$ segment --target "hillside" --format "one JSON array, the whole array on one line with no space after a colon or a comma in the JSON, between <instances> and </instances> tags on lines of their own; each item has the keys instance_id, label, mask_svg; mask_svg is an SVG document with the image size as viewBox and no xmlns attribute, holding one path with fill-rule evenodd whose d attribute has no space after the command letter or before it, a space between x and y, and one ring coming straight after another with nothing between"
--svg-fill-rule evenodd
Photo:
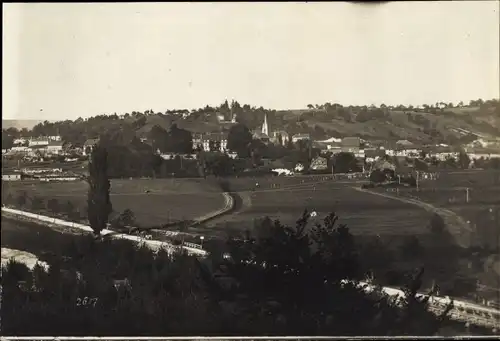
<instances>
[{"instance_id":1,"label":"hillside","mask_svg":"<svg viewBox=\"0 0 500 341\"><path fill-rule=\"evenodd\" d=\"M309 127L312 131L317 125L330 136L338 137L347 136L358 136L370 140L386 140L407 139L411 141L419 141L427 143L438 140L453 142L458 139L462 139L470 134L489 139L500 138L500 116L498 110L481 110L477 107L470 108L453 108L442 111L430 112L410 110L387 110L383 116L375 115L371 118L358 119L359 114L329 114L325 110L309 109L277 112L282 115L287 127L300 125Z\"/></svg>"},{"instance_id":2,"label":"hillside","mask_svg":"<svg viewBox=\"0 0 500 341\"><path fill-rule=\"evenodd\" d=\"M36 124L43 122L43 120L22 120L6 119L2 119L2 129L15 128L19 130L20 130L24 128L28 129L32 129Z\"/></svg>"},{"instance_id":3,"label":"hillside","mask_svg":"<svg viewBox=\"0 0 500 341\"><path fill-rule=\"evenodd\" d=\"M253 107L246 105L240 106L238 102L224 103L218 107L207 107L192 111L184 110L174 110L160 113L149 110L143 113L135 112L118 115L100 115L89 119L72 121L52 122L36 125L31 133L36 136L60 134L67 141L81 145L87 138L94 138L106 132L125 129L130 133L143 137L147 137L152 128L157 125L168 130L173 123L192 132L202 133L228 130L231 124L218 122L217 116L224 116L226 120L234 113L237 121L243 123L251 130L260 128L266 114L270 131L284 130L291 134L302 133L311 133L314 139L322 139L333 137L358 136L367 140L396 141L400 139L406 139L413 142L458 144L469 143L479 137L486 139L500 139L500 106L498 100L490 100L476 105L440 108L437 104L423 109L406 108L402 106L390 107L343 106L336 104L332 105L328 103L314 107L310 104L308 109L288 110L279 111ZM27 127L28 121L21 121L5 120L4 129L14 124ZM32 126L38 121L29 121Z\"/></svg>"}]
</instances>

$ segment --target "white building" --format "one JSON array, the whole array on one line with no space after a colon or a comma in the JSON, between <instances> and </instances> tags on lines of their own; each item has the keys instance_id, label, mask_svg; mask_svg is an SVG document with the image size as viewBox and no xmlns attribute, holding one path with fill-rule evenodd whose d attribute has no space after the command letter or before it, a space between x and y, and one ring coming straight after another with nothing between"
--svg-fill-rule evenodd
<instances>
[{"instance_id":1,"label":"white building","mask_svg":"<svg viewBox=\"0 0 500 341\"><path fill-rule=\"evenodd\" d=\"M296 134L292 136L292 142L295 143L301 140L309 140L311 139L310 134Z\"/></svg>"},{"instance_id":2,"label":"white building","mask_svg":"<svg viewBox=\"0 0 500 341\"><path fill-rule=\"evenodd\" d=\"M34 138L29 140L29 147L38 146L47 146L49 143L49 139L47 138Z\"/></svg>"},{"instance_id":3,"label":"white building","mask_svg":"<svg viewBox=\"0 0 500 341\"><path fill-rule=\"evenodd\" d=\"M47 138L51 141L61 141L61 136L57 135L52 135L54 136L48 136Z\"/></svg>"},{"instance_id":4,"label":"white building","mask_svg":"<svg viewBox=\"0 0 500 341\"><path fill-rule=\"evenodd\" d=\"M227 133L207 133L205 134L198 134L193 136L193 149L198 149L200 146L203 151L214 151L227 152Z\"/></svg>"},{"instance_id":5,"label":"white building","mask_svg":"<svg viewBox=\"0 0 500 341\"><path fill-rule=\"evenodd\" d=\"M17 181L21 180L21 174L19 173L4 173L6 174L2 174L2 180L5 181Z\"/></svg>"},{"instance_id":6,"label":"white building","mask_svg":"<svg viewBox=\"0 0 500 341\"><path fill-rule=\"evenodd\" d=\"M13 140L13 145L23 145L28 141L25 138L21 137L19 138L17 138Z\"/></svg>"},{"instance_id":7,"label":"white building","mask_svg":"<svg viewBox=\"0 0 500 341\"><path fill-rule=\"evenodd\" d=\"M46 152L49 154L62 154L63 152L63 143L64 142L60 141L52 140L54 141L50 141L46 148Z\"/></svg>"}]
</instances>

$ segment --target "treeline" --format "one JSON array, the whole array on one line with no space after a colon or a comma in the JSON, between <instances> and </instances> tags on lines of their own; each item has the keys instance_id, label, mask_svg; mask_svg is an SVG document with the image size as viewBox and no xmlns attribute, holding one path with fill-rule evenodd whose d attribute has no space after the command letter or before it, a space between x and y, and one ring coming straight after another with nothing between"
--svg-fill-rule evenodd
<instances>
[{"instance_id":1,"label":"treeline","mask_svg":"<svg viewBox=\"0 0 500 341\"><path fill-rule=\"evenodd\" d=\"M137 132L143 130L146 134L150 129L149 117L157 115L160 119L153 122L162 122L158 125L163 128L168 127L180 119L180 115L190 115L184 121L191 123L217 122L217 117L221 116L228 120L235 116L237 122L244 124L251 130L260 127L266 114L270 127L285 127L290 134L309 132L316 138L320 139L329 136L337 136L336 131L326 131L318 125L310 127L305 121L309 118L323 119L329 122L335 117L340 118L348 122L365 122L371 120L381 120L388 119L388 112L393 110L402 111L409 111L417 113L422 112L438 114L455 114L453 109L459 108L485 114L500 115L500 105L498 99L486 100L479 99L471 100L468 107L461 102L456 105L443 103L427 104L419 108L401 105L395 106L388 106L383 104L378 107L374 106L345 106L335 103L308 105L309 111L302 113L292 120L288 117L291 111L279 111L252 106L245 104L241 105L238 101L224 101L221 105L213 107L209 106L192 110L182 109L168 110L164 112L156 112L151 109L142 112L134 111L130 113L99 115L85 119L68 120L55 122L45 121L36 125L32 130L11 128L2 130L2 148L8 148L14 138L22 136L37 136L60 135L63 140L77 146L81 146L88 139L100 136L115 128L130 128ZM438 133L432 123L416 118L416 120L421 120L422 126L426 133L431 136Z\"/></svg>"}]
</instances>

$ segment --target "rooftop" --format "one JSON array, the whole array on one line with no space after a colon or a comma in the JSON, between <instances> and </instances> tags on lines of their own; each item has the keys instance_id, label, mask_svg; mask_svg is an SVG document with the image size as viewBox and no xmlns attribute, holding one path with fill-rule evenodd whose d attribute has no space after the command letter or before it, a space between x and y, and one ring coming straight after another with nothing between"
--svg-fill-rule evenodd
<instances>
[{"instance_id":1,"label":"rooftop","mask_svg":"<svg viewBox=\"0 0 500 341\"><path fill-rule=\"evenodd\" d=\"M342 139L342 146L347 147L359 147L361 143L361 139L358 137L346 137Z\"/></svg>"},{"instance_id":2,"label":"rooftop","mask_svg":"<svg viewBox=\"0 0 500 341\"><path fill-rule=\"evenodd\" d=\"M89 146L97 144L99 142L99 138L95 138L91 139L87 139L84 144L84 146Z\"/></svg>"}]
</instances>

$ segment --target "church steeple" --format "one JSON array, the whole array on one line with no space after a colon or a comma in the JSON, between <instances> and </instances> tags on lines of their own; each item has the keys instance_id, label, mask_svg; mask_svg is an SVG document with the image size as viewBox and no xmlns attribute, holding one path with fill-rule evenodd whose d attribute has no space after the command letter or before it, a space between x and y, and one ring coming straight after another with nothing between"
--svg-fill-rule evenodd
<instances>
[{"instance_id":1,"label":"church steeple","mask_svg":"<svg viewBox=\"0 0 500 341\"><path fill-rule=\"evenodd\" d=\"M269 136L268 126L267 119L267 114L265 114L264 119L264 123L263 123L261 132L266 135Z\"/></svg>"}]
</instances>

